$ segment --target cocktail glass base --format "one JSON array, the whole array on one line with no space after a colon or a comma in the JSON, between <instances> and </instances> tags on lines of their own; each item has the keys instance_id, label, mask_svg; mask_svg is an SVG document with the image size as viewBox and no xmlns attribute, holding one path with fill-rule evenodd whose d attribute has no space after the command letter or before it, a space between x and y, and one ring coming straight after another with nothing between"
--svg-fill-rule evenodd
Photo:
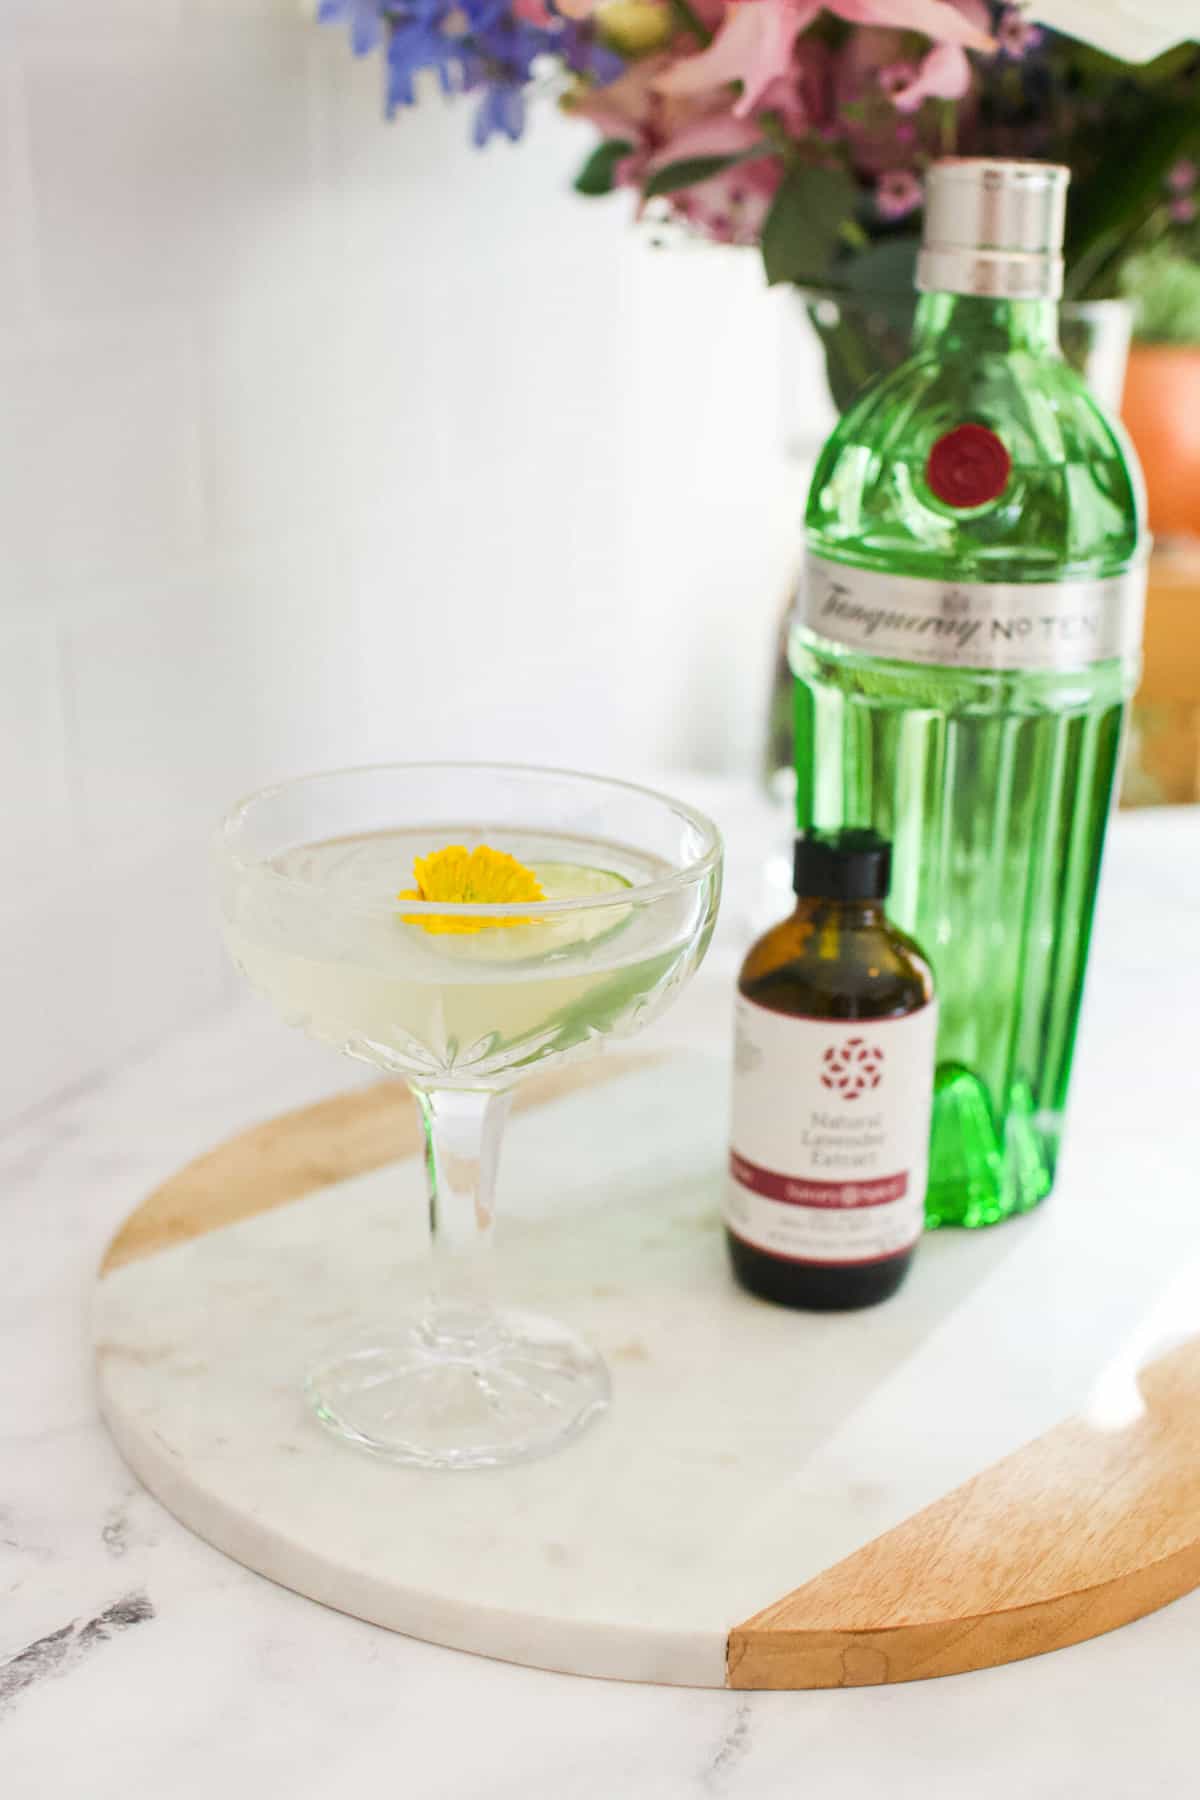
<instances>
[{"instance_id":1,"label":"cocktail glass base","mask_svg":"<svg viewBox=\"0 0 1200 1800\"><path fill-rule=\"evenodd\" d=\"M474 1328L465 1320L422 1319L407 1329L365 1337L311 1370L306 1383L307 1396L320 1422L336 1436L391 1462L426 1468L495 1467L539 1457L577 1435L608 1406L612 1390L604 1359L564 1326L541 1316L505 1311L481 1316Z\"/></svg>"}]
</instances>

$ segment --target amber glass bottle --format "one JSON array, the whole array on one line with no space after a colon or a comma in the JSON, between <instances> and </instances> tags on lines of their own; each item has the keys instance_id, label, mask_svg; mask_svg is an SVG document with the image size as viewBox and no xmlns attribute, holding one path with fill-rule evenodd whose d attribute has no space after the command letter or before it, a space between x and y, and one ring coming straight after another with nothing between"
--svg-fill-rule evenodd
<instances>
[{"instance_id":1,"label":"amber glass bottle","mask_svg":"<svg viewBox=\"0 0 1200 1800\"><path fill-rule=\"evenodd\" d=\"M923 1224L937 1016L930 968L918 948L889 923L884 908L890 880L890 845L872 831L846 830L798 838L795 859L796 910L753 945L742 967L738 987L731 1160L726 1203L727 1236L734 1272L746 1289L773 1302L814 1310L853 1309L881 1301L897 1291L910 1265Z\"/></svg>"}]
</instances>

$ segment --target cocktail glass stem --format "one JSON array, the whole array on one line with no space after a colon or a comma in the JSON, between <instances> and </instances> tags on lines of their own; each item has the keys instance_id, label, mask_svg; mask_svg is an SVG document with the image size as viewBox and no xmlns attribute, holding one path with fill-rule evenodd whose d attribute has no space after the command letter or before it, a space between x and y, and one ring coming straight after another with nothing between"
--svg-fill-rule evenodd
<instances>
[{"instance_id":1,"label":"cocktail glass stem","mask_svg":"<svg viewBox=\"0 0 1200 1800\"><path fill-rule=\"evenodd\" d=\"M436 1088L412 1084L423 1122L433 1272L421 1330L431 1346L460 1354L493 1348L502 1332L494 1311L492 1254L495 1182L502 1136L512 1098L512 1088Z\"/></svg>"}]
</instances>

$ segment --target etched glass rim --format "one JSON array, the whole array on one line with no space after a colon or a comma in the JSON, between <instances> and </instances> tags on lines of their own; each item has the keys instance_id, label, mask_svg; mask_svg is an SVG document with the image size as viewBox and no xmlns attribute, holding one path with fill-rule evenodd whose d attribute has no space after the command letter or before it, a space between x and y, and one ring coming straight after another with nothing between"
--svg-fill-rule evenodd
<instances>
[{"instance_id":1,"label":"etched glass rim","mask_svg":"<svg viewBox=\"0 0 1200 1800\"><path fill-rule=\"evenodd\" d=\"M669 875L598 895L559 900L496 903L403 900L403 917L414 921L433 917L478 918L499 922L529 923L532 909L539 920L651 903L681 892L720 872L724 842L717 824L698 809L655 788L617 778L546 765L470 760L384 761L312 771L254 790L237 801L223 817L213 840L213 854L241 874L269 880L273 887L319 903L323 896L311 883L279 871L263 858L244 855L237 841L251 824L259 808L317 783L375 775L475 773L482 777L505 774L574 783L616 795L624 794L653 802L690 825L701 836L702 853ZM389 899L337 904L339 912L391 917L398 915L398 895ZM413 826L397 820L399 829L420 828L420 821Z\"/></svg>"}]
</instances>

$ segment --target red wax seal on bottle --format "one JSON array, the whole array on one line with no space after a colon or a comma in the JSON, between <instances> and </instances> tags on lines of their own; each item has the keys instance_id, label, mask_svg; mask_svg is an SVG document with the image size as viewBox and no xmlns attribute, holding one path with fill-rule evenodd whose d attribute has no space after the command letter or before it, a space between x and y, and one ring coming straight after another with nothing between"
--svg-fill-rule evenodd
<instances>
[{"instance_id":1,"label":"red wax seal on bottle","mask_svg":"<svg viewBox=\"0 0 1200 1800\"><path fill-rule=\"evenodd\" d=\"M958 508L975 508L997 499L1007 486L1011 470L1011 458L1002 440L986 426L969 423L959 426L942 435L933 445L926 463L925 480L932 493L947 505Z\"/></svg>"}]
</instances>

